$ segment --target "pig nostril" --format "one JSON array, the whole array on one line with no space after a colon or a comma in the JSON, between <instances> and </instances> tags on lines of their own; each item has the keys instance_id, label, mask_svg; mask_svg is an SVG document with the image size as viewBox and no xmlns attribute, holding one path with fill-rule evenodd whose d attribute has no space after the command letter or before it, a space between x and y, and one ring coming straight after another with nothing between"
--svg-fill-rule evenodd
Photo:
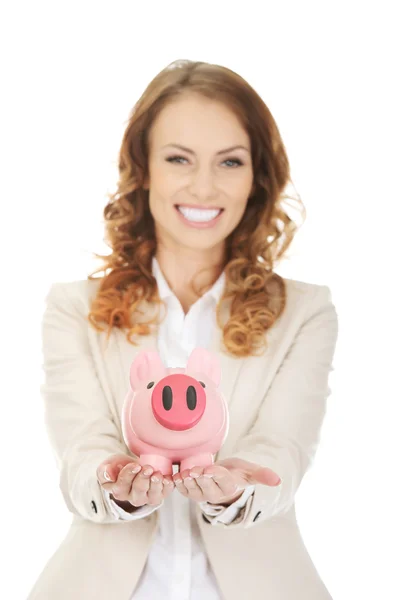
<instances>
[{"instance_id":1,"label":"pig nostril","mask_svg":"<svg viewBox=\"0 0 400 600\"><path fill-rule=\"evenodd\" d=\"M172 391L170 386L164 386L163 390L162 391L162 398L163 406L165 410L170 410L172 407Z\"/></svg>"},{"instance_id":2,"label":"pig nostril","mask_svg":"<svg viewBox=\"0 0 400 600\"><path fill-rule=\"evenodd\" d=\"M147 389L149 389L154 386L154 382L150 382L147 386Z\"/></svg>"},{"instance_id":3,"label":"pig nostril","mask_svg":"<svg viewBox=\"0 0 400 600\"><path fill-rule=\"evenodd\" d=\"M197 400L197 396L195 388L193 386L189 386L187 389L186 397L187 401L187 405L190 410L194 410L196 408Z\"/></svg>"}]
</instances>

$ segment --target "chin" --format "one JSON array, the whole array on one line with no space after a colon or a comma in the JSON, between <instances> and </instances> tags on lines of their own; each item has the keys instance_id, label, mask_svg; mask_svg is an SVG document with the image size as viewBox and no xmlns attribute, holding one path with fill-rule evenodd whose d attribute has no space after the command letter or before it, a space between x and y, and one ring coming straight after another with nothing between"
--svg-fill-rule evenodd
<instances>
[{"instance_id":1,"label":"chin","mask_svg":"<svg viewBox=\"0 0 400 600\"><path fill-rule=\"evenodd\" d=\"M219 245L225 241L225 237L221 239L220 237L214 239L211 235L205 240L196 240L198 241L193 240L193 236L183 236L179 238L175 238L175 241L178 246L180 246L200 250L209 250Z\"/></svg>"}]
</instances>

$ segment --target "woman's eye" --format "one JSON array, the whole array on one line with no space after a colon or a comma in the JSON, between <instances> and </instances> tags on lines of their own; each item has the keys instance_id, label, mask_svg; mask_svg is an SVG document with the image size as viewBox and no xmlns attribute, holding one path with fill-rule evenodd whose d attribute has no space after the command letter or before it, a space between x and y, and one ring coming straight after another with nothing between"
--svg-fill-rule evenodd
<instances>
[{"instance_id":1,"label":"woman's eye","mask_svg":"<svg viewBox=\"0 0 400 600\"><path fill-rule=\"evenodd\" d=\"M239 166L243 165L242 161L241 161L238 159L228 159L224 162L228 162L235 163Z\"/></svg>"},{"instance_id":2,"label":"woman's eye","mask_svg":"<svg viewBox=\"0 0 400 600\"><path fill-rule=\"evenodd\" d=\"M166 159L167 161L172 163L173 162L178 159L180 159L187 160L182 157L178 156L174 156Z\"/></svg>"},{"instance_id":3,"label":"woman's eye","mask_svg":"<svg viewBox=\"0 0 400 600\"><path fill-rule=\"evenodd\" d=\"M167 161L172 163L179 159L186 160L188 160L181 156L174 156L166 159ZM236 166L241 166L244 164L238 159L227 159L223 162L228 162L235 163L238 165Z\"/></svg>"}]
</instances>

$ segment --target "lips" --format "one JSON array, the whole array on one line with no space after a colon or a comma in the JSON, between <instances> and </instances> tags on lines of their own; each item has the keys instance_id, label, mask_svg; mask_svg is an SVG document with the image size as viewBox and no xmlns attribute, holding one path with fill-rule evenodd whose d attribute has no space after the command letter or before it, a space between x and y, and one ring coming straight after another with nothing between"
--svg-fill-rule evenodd
<instances>
[{"instance_id":1,"label":"lips","mask_svg":"<svg viewBox=\"0 0 400 600\"><path fill-rule=\"evenodd\" d=\"M193 205L187 204L175 204L174 206L177 208L181 207L186 208L192 208L202 210L216 210L223 211L224 209L220 207L212 206Z\"/></svg>"}]
</instances>

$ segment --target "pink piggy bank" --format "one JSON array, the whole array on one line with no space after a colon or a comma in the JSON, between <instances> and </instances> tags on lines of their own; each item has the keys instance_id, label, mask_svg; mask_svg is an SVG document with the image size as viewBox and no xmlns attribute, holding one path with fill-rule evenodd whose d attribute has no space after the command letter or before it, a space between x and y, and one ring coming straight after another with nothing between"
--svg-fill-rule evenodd
<instances>
[{"instance_id":1,"label":"pink piggy bank","mask_svg":"<svg viewBox=\"0 0 400 600\"><path fill-rule=\"evenodd\" d=\"M131 452L137 456L141 465L149 464L164 475L173 475L172 465L180 462L180 471L197 466L204 467L214 463L213 454L217 453L225 441L229 426L229 414L226 401L219 389L221 370L217 356L202 348L197 348L192 351L185 368L165 368L157 351L140 351L130 367L130 388L124 401L122 416L122 428L124 439Z\"/></svg>"}]
</instances>

